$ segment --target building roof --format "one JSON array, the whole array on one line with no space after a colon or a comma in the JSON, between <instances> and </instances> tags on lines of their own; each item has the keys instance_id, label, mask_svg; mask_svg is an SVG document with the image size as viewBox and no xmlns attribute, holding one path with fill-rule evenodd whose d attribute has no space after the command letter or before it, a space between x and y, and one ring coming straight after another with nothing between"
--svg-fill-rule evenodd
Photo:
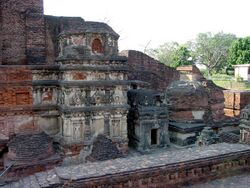
<instances>
[{"instance_id":1,"label":"building roof","mask_svg":"<svg viewBox=\"0 0 250 188\"><path fill-rule=\"evenodd\" d=\"M100 22L98 22L87 21L84 26L85 32L98 33L106 33L116 36L118 38L119 36L108 24Z\"/></svg>"},{"instance_id":2,"label":"building roof","mask_svg":"<svg viewBox=\"0 0 250 188\"><path fill-rule=\"evenodd\" d=\"M62 17L50 16L46 16L47 23L48 22L50 22L50 24L57 25L59 29L60 30L59 35L81 34L82 33L101 33L113 35L114 37L118 39L120 37L119 36L108 24L100 22L86 21L83 19L79 17Z\"/></svg>"},{"instance_id":3,"label":"building roof","mask_svg":"<svg viewBox=\"0 0 250 188\"><path fill-rule=\"evenodd\" d=\"M250 64L239 64L237 65L233 65L233 67L250 67Z\"/></svg>"}]
</instances>

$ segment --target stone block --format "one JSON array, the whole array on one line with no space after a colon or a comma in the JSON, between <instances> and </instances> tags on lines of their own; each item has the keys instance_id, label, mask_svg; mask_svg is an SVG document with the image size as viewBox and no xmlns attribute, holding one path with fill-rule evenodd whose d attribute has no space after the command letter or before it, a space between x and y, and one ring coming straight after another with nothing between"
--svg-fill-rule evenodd
<instances>
[{"instance_id":1,"label":"stone block","mask_svg":"<svg viewBox=\"0 0 250 188\"><path fill-rule=\"evenodd\" d=\"M234 117L239 117L240 115L240 110L231 109L225 108L224 107L224 112L225 116Z\"/></svg>"},{"instance_id":2,"label":"stone block","mask_svg":"<svg viewBox=\"0 0 250 188\"><path fill-rule=\"evenodd\" d=\"M229 90L225 90L224 92L223 90L225 101L225 108L229 109L233 109L238 110L243 109L246 105L250 103L250 92L248 91L241 91Z\"/></svg>"},{"instance_id":3,"label":"stone block","mask_svg":"<svg viewBox=\"0 0 250 188\"><path fill-rule=\"evenodd\" d=\"M179 121L190 121L194 120L194 118L192 112L193 111L170 111L169 114L169 118L170 120Z\"/></svg>"},{"instance_id":4,"label":"stone block","mask_svg":"<svg viewBox=\"0 0 250 188\"><path fill-rule=\"evenodd\" d=\"M243 92L236 92L235 94L235 98L234 109L235 109L239 110L244 108L244 107L250 103L250 91L245 91Z\"/></svg>"}]
</instances>

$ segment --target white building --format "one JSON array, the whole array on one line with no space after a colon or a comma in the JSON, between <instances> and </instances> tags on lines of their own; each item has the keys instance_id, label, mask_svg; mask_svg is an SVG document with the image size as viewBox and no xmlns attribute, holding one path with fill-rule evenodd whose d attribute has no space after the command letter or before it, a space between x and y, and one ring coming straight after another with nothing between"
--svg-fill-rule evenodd
<instances>
[{"instance_id":1,"label":"white building","mask_svg":"<svg viewBox=\"0 0 250 188\"><path fill-rule=\"evenodd\" d=\"M250 81L250 64L241 64L237 65L233 65L234 67L235 79L239 78L239 77L243 78L244 81Z\"/></svg>"}]
</instances>

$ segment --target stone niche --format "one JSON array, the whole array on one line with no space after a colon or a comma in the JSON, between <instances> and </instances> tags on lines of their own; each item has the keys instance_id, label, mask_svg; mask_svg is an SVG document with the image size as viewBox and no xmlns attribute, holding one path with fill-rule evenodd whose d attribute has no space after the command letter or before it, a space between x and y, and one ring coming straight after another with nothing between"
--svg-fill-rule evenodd
<instances>
[{"instance_id":1,"label":"stone niche","mask_svg":"<svg viewBox=\"0 0 250 188\"><path fill-rule=\"evenodd\" d=\"M58 100L58 88L56 86L52 86L48 87L49 86L45 87L33 87L33 104L36 105L56 105Z\"/></svg>"},{"instance_id":2,"label":"stone niche","mask_svg":"<svg viewBox=\"0 0 250 188\"><path fill-rule=\"evenodd\" d=\"M163 103L164 99L163 95L153 90L139 89L128 90L128 102L131 108L130 108L128 116L128 128L129 144L133 147L140 151L146 151L154 148L161 147L166 147L169 145L168 124L168 112L166 104Z\"/></svg>"},{"instance_id":3,"label":"stone niche","mask_svg":"<svg viewBox=\"0 0 250 188\"><path fill-rule=\"evenodd\" d=\"M78 142L85 139L86 140L90 139L91 134L91 129L90 124L88 125L86 125L85 118L83 115L79 114L76 114L76 116L78 115L78 117L69 117L66 116L62 117L62 120L63 126L61 131L64 138L64 141L70 143Z\"/></svg>"},{"instance_id":4,"label":"stone niche","mask_svg":"<svg viewBox=\"0 0 250 188\"><path fill-rule=\"evenodd\" d=\"M109 26L104 23L94 22L85 22L84 25L85 27L81 29L74 32L64 32L60 34L59 41L59 57L63 57L76 59L88 56L95 55L117 55L118 51L118 45L117 40L120 36L112 30Z\"/></svg>"},{"instance_id":5,"label":"stone niche","mask_svg":"<svg viewBox=\"0 0 250 188\"><path fill-rule=\"evenodd\" d=\"M126 145L127 140L126 119L126 111L115 112L115 111L110 114L104 111L103 112L89 113L72 113L62 116L62 125L61 134L63 138L63 145L69 145L80 144L83 146L79 149L84 149L85 151L90 152L93 143L95 139L98 135L104 135L113 141L113 143L117 144L117 148L124 152L122 146L124 144ZM80 151L76 151L64 150L68 153L65 154L71 155Z\"/></svg>"}]
</instances>

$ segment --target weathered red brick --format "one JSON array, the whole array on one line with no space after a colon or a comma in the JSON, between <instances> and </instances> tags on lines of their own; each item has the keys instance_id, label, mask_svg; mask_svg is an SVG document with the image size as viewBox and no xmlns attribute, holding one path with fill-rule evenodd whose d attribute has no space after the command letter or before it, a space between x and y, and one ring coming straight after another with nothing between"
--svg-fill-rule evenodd
<instances>
[{"instance_id":1,"label":"weathered red brick","mask_svg":"<svg viewBox=\"0 0 250 188\"><path fill-rule=\"evenodd\" d=\"M1 8L1 17L1 43L0 41L1 49L0 47L1 55L1 60L0 64L20 64L34 63L34 61L39 61L44 58L45 53L45 32L43 16L43 0L25 0L21 1L11 0L2 0L0 8Z\"/></svg>"},{"instance_id":2,"label":"weathered red brick","mask_svg":"<svg viewBox=\"0 0 250 188\"><path fill-rule=\"evenodd\" d=\"M128 79L131 80L137 80L146 82L150 83L150 87L151 89L155 89L160 91L164 91L171 82L175 80L179 80L180 75L178 71L163 64L149 56L141 52L132 50L128 50L130 51L124 51L120 53L128 57L128 64L129 70Z\"/></svg>"}]
</instances>

